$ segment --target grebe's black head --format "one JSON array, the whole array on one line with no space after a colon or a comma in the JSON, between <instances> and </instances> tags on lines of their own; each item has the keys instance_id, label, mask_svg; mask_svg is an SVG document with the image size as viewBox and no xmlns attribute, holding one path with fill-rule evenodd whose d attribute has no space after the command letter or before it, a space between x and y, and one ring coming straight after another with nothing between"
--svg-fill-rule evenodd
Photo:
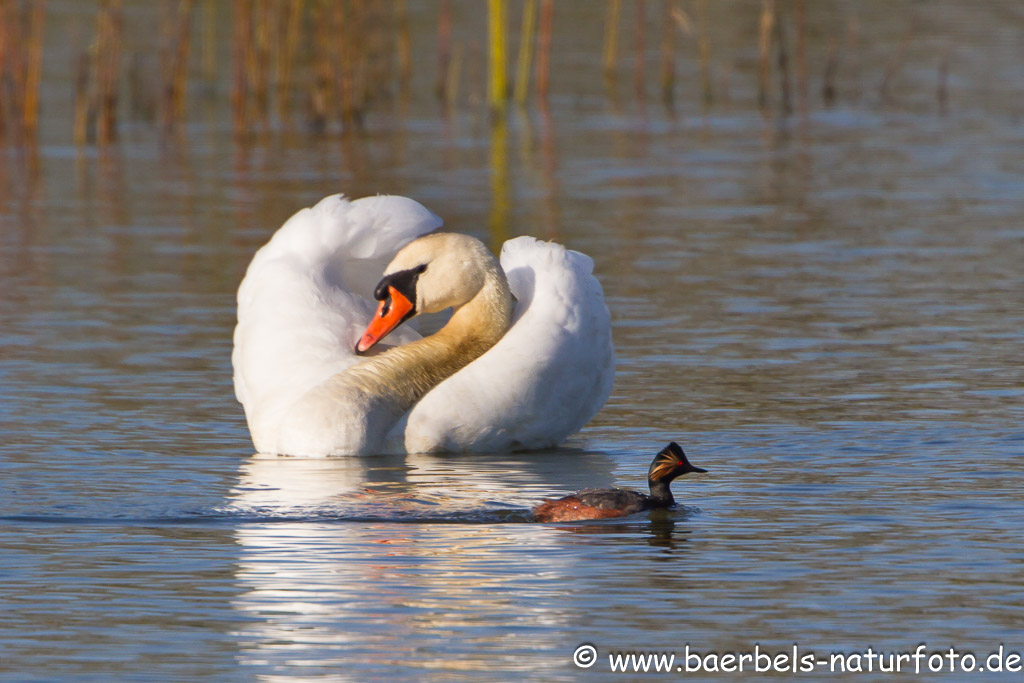
<instances>
[{"instance_id":1,"label":"grebe's black head","mask_svg":"<svg viewBox=\"0 0 1024 683\"><path fill-rule=\"evenodd\" d=\"M703 473L707 470L694 466L690 463L681 447L675 442L670 442L665 448L656 455L650 467L648 478L650 483L661 482L668 483L681 475L692 472Z\"/></svg>"}]
</instances>

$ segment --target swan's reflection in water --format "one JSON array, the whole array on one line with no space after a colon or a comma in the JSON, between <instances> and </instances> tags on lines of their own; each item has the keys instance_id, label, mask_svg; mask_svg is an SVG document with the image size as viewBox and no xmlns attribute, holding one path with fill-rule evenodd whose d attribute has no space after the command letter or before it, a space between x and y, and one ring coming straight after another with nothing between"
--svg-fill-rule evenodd
<instances>
[{"instance_id":1,"label":"swan's reflection in water","mask_svg":"<svg viewBox=\"0 0 1024 683\"><path fill-rule=\"evenodd\" d=\"M501 457L403 456L392 458L315 460L256 457L243 463L231 507L245 520L235 531L241 549L236 574L240 592L234 607L253 620L239 635L243 663L287 671L289 675L338 675L342 665L358 662L361 677L412 665L449 674L455 669L486 670L517 668L517 660L537 667L537 658L518 655L561 645L532 638L538 627L550 633L564 627L564 586L572 574L575 555L566 551L562 529L527 523L529 509L540 497L594 483L595 477L611 480L611 462L605 456L562 451L557 454ZM563 666L565 657L551 657L552 666Z\"/></svg>"}]
</instances>

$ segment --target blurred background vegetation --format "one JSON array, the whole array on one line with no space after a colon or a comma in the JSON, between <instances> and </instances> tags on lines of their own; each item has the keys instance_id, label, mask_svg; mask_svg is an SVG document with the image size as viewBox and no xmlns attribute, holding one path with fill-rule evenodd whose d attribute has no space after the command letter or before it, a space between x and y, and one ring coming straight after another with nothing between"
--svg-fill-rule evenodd
<instances>
[{"instance_id":1,"label":"blurred background vegetation","mask_svg":"<svg viewBox=\"0 0 1024 683\"><path fill-rule=\"evenodd\" d=\"M766 116L784 117L845 102L947 109L957 64L957 32L970 29L969 16L976 3L852 2L795 0L610 0L590 2L543 0L183 0L133 1L7 0L0 5L0 137L9 144L33 144L43 117L60 118L59 136L69 136L76 145L109 145L126 126L143 124L164 135L211 116L224 117L236 138L283 130L320 134L357 129L380 112L398 113L412 100L434 100L440 113L472 108L499 119L510 105L545 108L551 99L602 97L614 103L660 103L669 111L739 105L760 108ZM1005 3L1009 26L1020 25L1013 3ZM39 93L45 83L55 90L49 101Z\"/></svg>"}]
</instances>

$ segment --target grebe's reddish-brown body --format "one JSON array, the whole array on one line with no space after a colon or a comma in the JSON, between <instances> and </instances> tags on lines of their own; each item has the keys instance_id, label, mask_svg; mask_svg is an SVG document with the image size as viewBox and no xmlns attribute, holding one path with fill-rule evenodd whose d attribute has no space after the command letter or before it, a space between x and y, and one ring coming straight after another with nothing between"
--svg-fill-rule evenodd
<instances>
[{"instance_id":1,"label":"grebe's reddish-brown body","mask_svg":"<svg viewBox=\"0 0 1024 683\"><path fill-rule=\"evenodd\" d=\"M656 455L649 469L648 480L650 495L620 488L589 489L555 500L546 500L534 509L535 521L546 522L576 521L622 517L649 509L671 507L675 502L670 489L670 484L676 477L691 472L707 472L691 464L680 446L672 442Z\"/></svg>"}]
</instances>

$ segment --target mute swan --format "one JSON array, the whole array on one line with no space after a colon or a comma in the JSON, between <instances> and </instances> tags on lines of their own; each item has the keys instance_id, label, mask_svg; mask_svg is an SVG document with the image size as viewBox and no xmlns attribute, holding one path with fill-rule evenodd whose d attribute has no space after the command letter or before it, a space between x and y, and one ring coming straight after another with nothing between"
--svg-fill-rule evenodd
<instances>
[{"instance_id":1,"label":"mute swan","mask_svg":"<svg viewBox=\"0 0 1024 683\"><path fill-rule=\"evenodd\" d=\"M238 290L238 316L232 357L236 396L244 408L255 447L259 452L300 456L326 456L449 451L493 451L553 447L583 426L604 405L613 384L614 360L609 317L590 257L527 236L505 242L499 262L477 239L464 235L434 232L443 222L416 201L395 195L350 200L335 194L291 217L255 255ZM435 334L422 338L405 322L416 314L455 309L448 323ZM397 345L375 355L363 355L385 336ZM376 314L370 296L379 300Z\"/></svg>"}]
</instances>

